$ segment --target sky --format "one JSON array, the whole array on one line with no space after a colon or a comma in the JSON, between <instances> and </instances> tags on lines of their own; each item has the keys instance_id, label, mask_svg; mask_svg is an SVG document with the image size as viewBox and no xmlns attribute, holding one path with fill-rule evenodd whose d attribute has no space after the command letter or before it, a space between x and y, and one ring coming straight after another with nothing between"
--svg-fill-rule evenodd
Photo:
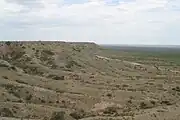
<instances>
[{"instance_id":1,"label":"sky","mask_svg":"<svg viewBox=\"0 0 180 120\"><path fill-rule=\"evenodd\" d=\"M180 0L0 0L0 40L53 40L74 41L78 42L85 41L95 42L99 44L136 44L159 45L175 45L180 44Z\"/></svg>"}]
</instances>

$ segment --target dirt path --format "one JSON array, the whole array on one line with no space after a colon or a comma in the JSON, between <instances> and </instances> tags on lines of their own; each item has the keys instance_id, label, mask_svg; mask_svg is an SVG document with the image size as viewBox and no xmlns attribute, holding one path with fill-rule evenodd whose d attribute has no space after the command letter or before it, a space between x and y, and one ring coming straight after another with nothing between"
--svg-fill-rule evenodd
<instances>
[{"instance_id":1,"label":"dirt path","mask_svg":"<svg viewBox=\"0 0 180 120\"><path fill-rule=\"evenodd\" d=\"M109 60L113 60L126 63L134 65L139 65L144 66L144 65L139 63L127 61L123 61L118 59L114 59L102 56L96 55L97 58Z\"/></svg>"}]
</instances>

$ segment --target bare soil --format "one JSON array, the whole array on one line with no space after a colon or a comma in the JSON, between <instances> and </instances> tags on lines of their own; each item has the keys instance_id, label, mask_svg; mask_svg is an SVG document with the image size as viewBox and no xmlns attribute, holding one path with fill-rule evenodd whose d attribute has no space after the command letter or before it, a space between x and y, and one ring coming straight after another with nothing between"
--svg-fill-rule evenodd
<instances>
[{"instance_id":1,"label":"bare soil","mask_svg":"<svg viewBox=\"0 0 180 120\"><path fill-rule=\"evenodd\" d=\"M1 53L0 66L0 120L84 120L180 120L180 75L179 66L171 65L172 63L161 58L139 59L139 56L133 56L122 51L114 51L107 49L105 49L93 43L77 43L55 42L10 42L10 44L1 42L0 53Z\"/></svg>"}]
</instances>

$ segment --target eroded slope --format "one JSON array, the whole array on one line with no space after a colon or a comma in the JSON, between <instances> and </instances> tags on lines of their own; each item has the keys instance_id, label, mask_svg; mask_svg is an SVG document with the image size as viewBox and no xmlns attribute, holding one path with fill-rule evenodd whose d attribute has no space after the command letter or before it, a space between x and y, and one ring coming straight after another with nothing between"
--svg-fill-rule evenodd
<instances>
[{"instance_id":1,"label":"eroded slope","mask_svg":"<svg viewBox=\"0 0 180 120\"><path fill-rule=\"evenodd\" d=\"M150 119L166 120L179 119L179 103L180 95L179 78L180 73L169 69L140 62L134 59L134 61L126 59L115 58L111 55L120 57L120 53L112 53L110 54L95 44L91 43L76 43L54 42L23 42L21 43L2 43L1 49L0 72L0 115L10 120L13 118L19 119L23 118L28 119L71 120L75 119L92 120L108 119L119 120L139 120Z\"/></svg>"}]
</instances>

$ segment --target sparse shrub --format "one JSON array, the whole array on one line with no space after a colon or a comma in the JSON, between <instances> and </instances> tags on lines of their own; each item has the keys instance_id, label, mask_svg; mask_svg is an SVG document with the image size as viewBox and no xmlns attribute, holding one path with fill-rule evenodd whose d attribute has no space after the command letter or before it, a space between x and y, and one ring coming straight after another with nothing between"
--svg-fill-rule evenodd
<instances>
[{"instance_id":1,"label":"sparse shrub","mask_svg":"<svg viewBox=\"0 0 180 120\"><path fill-rule=\"evenodd\" d=\"M12 42L8 41L4 43L9 46L10 44L11 46Z\"/></svg>"},{"instance_id":2,"label":"sparse shrub","mask_svg":"<svg viewBox=\"0 0 180 120\"><path fill-rule=\"evenodd\" d=\"M15 113L16 115L17 111L18 110L13 109L12 108L13 113Z\"/></svg>"},{"instance_id":3,"label":"sparse shrub","mask_svg":"<svg viewBox=\"0 0 180 120\"><path fill-rule=\"evenodd\" d=\"M40 52L38 51L40 50L36 50L36 53Z\"/></svg>"},{"instance_id":4,"label":"sparse shrub","mask_svg":"<svg viewBox=\"0 0 180 120\"><path fill-rule=\"evenodd\" d=\"M1 76L5 79L8 79L8 77L6 76Z\"/></svg>"},{"instance_id":5,"label":"sparse shrub","mask_svg":"<svg viewBox=\"0 0 180 120\"><path fill-rule=\"evenodd\" d=\"M111 95L113 94L109 93L108 92L107 97L111 98L113 96Z\"/></svg>"},{"instance_id":6,"label":"sparse shrub","mask_svg":"<svg viewBox=\"0 0 180 120\"><path fill-rule=\"evenodd\" d=\"M156 101L151 101L153 100L149 101L144 101L140 103L140 108L142 109L146 109L153 108L156 103L154 102Z\"/></svg>"},{"instance_id":7,"label":"sparse shrub","mask_svg":"<svg viewBox=\"0 0 180 120\"><path fill-rule=\"evenodd\" d=\"M17 82L23 84L29 84L21 80L14 80Z\"/></svg>"},{"instance_id":8,"label":"sparse shrub","mask_svg":"<svg viewBox=\"0 0 180 120\"><path fill-rule=\"evenodd\" d=\"M23 69L25 73L31 74L35 75L34 74L36 75L43 76L44 72L44 71L36 66L37 67L33 66L25 66L27 67L23 66L24 69Z\"/></svg>"},{"instance_id":9,"label":"sparse shrub","mask_svg":"<svg viewBox=\"0 0 180 120\"><path fill-rule=\"evenodd\" d=\"M69 76L71 77L69 78L76 80L81 80L81 76L80 76L77 74L73 74ZM83 79L83 81L84 81L84 80Z\"/></svg>"},{"instance_id":10,"label":"sparse shrub","mask_svg":"<svg viewBox=\"0 0 180 120\"><path fill-rule=\"evenodd\" d=\"M52 68L52 66L54 67L56 65L54 60L54 57L52 57L54 54L54 53L48 50L44 50L41 52L40 59L43 65L44 64L44 65ZM36 52L36 56L38 56L38 53ZM53 66L54 65L54 66Z\"/></svg>"},{"instance_id":11,"label":"sparse shrub","mask_svg":"<svg viewBox=\"0 0 180 120\"><path fill-rule=\"evenodd\" d=\"M17 46L12 46L11 48L11 52L12 51L10 55L11 57L10 61L11 60L15 60L21 58L25 53L25 51L21 48Z\"/></svg>"},{"instance_id":12,"label":"sparse shrub","mask_svg":"<svg viewBox=\"0 0 180 120\"><path fill-rule=\"evenodd\" d=\"M42 52L46 54L47 55L51 55L51 56L55 54L51 51L49 50L43 50Z\"/></svg>"},{"instance_id":13,"label":"sparse shrub","mask_svg":"<svg viewBox=\"0 0 180 120\"><path fill-rule=\"evenodd\" d=\"M27 96L26 99L28 101L30 101L31 100L33 96L31 94Z\"/></svg>"},{"instance_id":14,"label":"sparse shrub","mask_svg":"<svg viewBox=\"0 0 180 120\"><path fill-rule=\"evenodd\" d=\"M168 100L164 100L160 102L162 103L160 104L171 105L173 104Z\"/></svg>"},{"instance_id":15,"label":"sparse shrub","mask_svg":"<svg viewBox=\"0 0 180 120\"><path fill-rule=\"evenodd\" d=\"M60 112L54 112L51 117L50 120L65 120L65 115L64 117L65 113L66 112L62 111Z\"/></svg>"},{"instance_id":16,"label":"sparse shrub","mask_svg":"<svg viewBox=\"0 0 180 120\"><path fill-rule=\"evenodd\" d=\"M180 92L180 87L178 86L174 88L171 89L178 92Z\"/></svg>"},{"instance_id":17,"label":"sparse shrub","mask_svg":"<svg viewBox=\"0 0 180 120\"><path fill-rule=\"evenodd\" d=\"M105 114L118 114L117 109L116 107L108 107L102 112Z\"/></svg>"},{"instance_id":18,"label":"sparse shrub","mask_svg":"<svg viewBox=\"0 0 180 120\"><path fill-rule=\"evenodd\" d=\"M132 104L132 99L129 99L127 102L130 104Z\"/></svg>"},{"instance_id":19,"label":"sparse shrub","mask_svg":"<svg viewBox=\"0 0 180 120\"><path fill-rule=\"evenodd\" d=\"M74 45L73 50L74 51L81 52L81 49L79 47L75 47Z\"/></svg>"},{"instance_id":20,"label":"sparse shrub","mask_svg":"<svg viewBox=\"0 0 180 120\"><path fill-rule=\"evenodd\" d=\"M57 69L58 68L58 64L57 66L53 61L51 68L53 69Z\"/></svg>"},{"instance_id":21,"label":"sparse shrub","mask_svg":"<svg viewBox=\"0 0 180 120\"><path fill-rule=\"evenodd\" d=\"M3 117L14 117L13 112L8 108L3 108L1 109L0 110L0 116Z\"/></svg>"},{"instance_id":22,"label":"sparse shrub","mask_svg":"<svg viewBox=\"0 0 180 120\"><path fill-rule=\"evenodd\" d=\"M19 92L22 87L20 86L16 86L9 84L5 84L1 85L1 86L7 89L10 94L12 94L17 97L20 98Z\"/></svg>"},{"instance_id":23,"label":"sparse shrub","mask_svg":"<svg viewBox=\"0 0 180 120\"><path fill-rule=\"evenodd\" d=\"M146 104L143 102L140 103L140 108L143 109L144 109L148 108Z\"/></svg>"},{"instance_id":24,"label":"sparse shrub","mask_svg":"<svg viewBox=\"0 0 180 120\"><path fill-rule=\"evenodd\" d=\"M81 65L77 63L77 62L73 60L69 60L66 65L65 67L67 68L71 68L75 65L79 67L81 67Z\"/></svg>"},{"instance_id":25,"label":"sparse shrub","mask_svg":"<svg viewBox=\"0 0 180 120\"><path fill-rule=\"evenodd\" d=\"M74 65L74 61L70 61L66 64L66 68L72 68Z\"/></svg>"},{"instance_id":26,"label":"sparse shrub","mask_svg":"<svg viewBox=\"0 0 180 120\"><path fill-rule=\"evenodd\" d=\"M92 75L88 78L94 78L96 77Z\"/></svg>"},{"instance_id":27,"label":"sparse shrub","mask_svg":"<svg viewBox=\"0 0 180 120\"><path fill-rule=\"evenodd\" d=\"M23 103L23 101L24 100L20 99L16 102Z\"/></svg>"},{"instance_id":28,"label":"sparse shrub","mask_svg":"<svg viewBox=\"0 0 180 120\"><path fill-rule=\"evenodd\" d=\"M63 103L65 103L65 100L60 101Z\"/></svg>"},{"instance_id":29,"label":"sparse shrub","mask_svg":"<svg viewBox=\"0 0 180 120\"><path fill-rule=\"evenodd\" d=\"M77 111L70 113L70 116L76 119L80 119L84 118L86 114L84 110L82 109L78 110L75 110Z\"/></svg>"},{"instance_id":30,"label":"sparse shrub","mask_svg":"<svg viewBox=\"0 0 180 120\"><path fill-rule=\"evenodd\" d=\"M117 87L115 88L120 88L122 86L118 85L114 85Z\"/></svg>"},{"instance_id":31,"label":"sparse shrub","mask_svg":"<svg viewBox=\"0 0 180 120\"><path fill-rule=\"evenodd\" d=\"M21 57L20 61L25 62L29 62L33 59L32 58L30 55L26 54L25 54L22 56Z\"/></svg>"},{"instance_id":32,"label":"sparse shrub","mask_svg":"<svg viewBox=\"0 0 180 120\"><path fill-rule=\"evenodd\" d=\"M128 87L130 85L124 84L123 83L122 87Z\"/></svg>"},{"instance_id":33,"label":"sparse shrub","mask_svg":"<svg viewBox=\"0 0 180 120\"><path fill-rule=\"evenodd\" d=\"M10 69L12 70L16 70L18 69L14 66L11 66Z\"/></svg>"},{"instance_id":34,"label":"sparse shrub","mask_svg":"<svg viewBox=\"0 0 180 120\"><path fill-rule=\"evenodd\" d=\"M155 105L157 103L153 100L149 101L151 102L151 104Z\"/></svg>"},{"instance_id":35,"label":"sparse shrub","mask_svg":"<svg viewBox=\"0 0 180 120\"><path fill-rule=\"evenodd\" d=\"M52 74L47 77L50 78L51 78L55 80L65 80L65 76L61 76L53 75Z\"/></svg>"},{"instance_id":36,"label":"sparse shrub","mask_svg":"<svg viewBox=\"0 0 180 120\"><path fill-rule=\"evenodd\" d=\"M41 103L44 103L47 102L43 99L41 99Z\"/></svg>"},{"instance_id":37,"label":"sparse shrub","mask_svg":"<svg viewBox=\"0 0 180 120\"><path fill-rule=\"evenodd\" d=\"M5 93L4 92L0 95L5 96Z\"/></svg>"}]
</instances>

